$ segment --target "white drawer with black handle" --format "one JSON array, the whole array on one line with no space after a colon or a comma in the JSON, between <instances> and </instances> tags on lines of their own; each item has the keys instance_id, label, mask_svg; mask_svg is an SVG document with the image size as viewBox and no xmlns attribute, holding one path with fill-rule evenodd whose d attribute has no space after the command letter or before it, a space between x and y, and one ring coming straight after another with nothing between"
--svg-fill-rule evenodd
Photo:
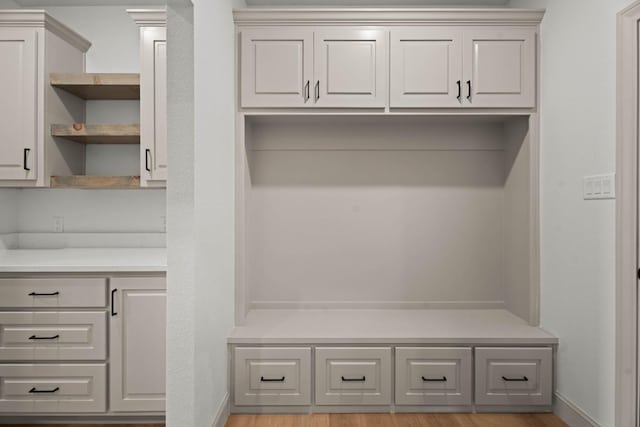
<instances>
[{"instance_id":1,"label":"white drawer with black handle","mask_svg":"<svg viewBox=\"0 0 640 427\"><path fill-rule=\"evenodd\" d=\"M396 347L395 403L399 405L435 405L440 406L461 405L472 405L472 349L468 347L453 348L419 347Z\"/></svg>"},{"instance_id":2,"label":"white drawer with black handle","mask_svg":"<svg viewBox=\"0 0 640 427\"><path fill-rule=\"evenodd\" d=\"M544 405L548 406L552 404L552 384L553 380L552 357L552 347L493 348L475 348L476 385L475 401L476 405L516 405L520 406L535 405Z\"/></svg>"},{"instance_id":3,"label":"white drawer with black handle","mask_svg":"<svg viewBox=\"0 0 640 427\"><path fill-rule=\"evenodd\" d=\"M106 278L64 278L0 278L0 308L42 308L105 307L107 303L106 296Z\"/></svg>"},{"instance_id":4,"label":"white drawer with black handle","mask_svg":"<svg viewBox=\"0 0 640 427\"><path fill-rule=\"evenodd\" d=\"M355 347L351 348L331 347L318 347L315 352L316 364L315 378L316 382L316 405L391 405L391 347Z\"/></svg>"},{"instance_id":5,"label":"white drawer with black handle","mask_svg":"<svg viewBox=\"0 0 640 427\"><path fill-rule=\"evenodd\" d=\"M234 402L236 406L282 406L311 405L311 349L307 347L280 347L276 348L260 347L236 347L234 353Z\"/></svg>"}]
</instances>

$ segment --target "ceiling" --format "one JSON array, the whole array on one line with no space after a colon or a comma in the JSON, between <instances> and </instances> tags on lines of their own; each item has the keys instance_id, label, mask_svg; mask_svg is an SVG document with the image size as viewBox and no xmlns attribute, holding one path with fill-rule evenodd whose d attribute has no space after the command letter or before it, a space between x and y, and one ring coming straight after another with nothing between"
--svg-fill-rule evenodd
<instances>
[{"instance_id":1,"label":"ceiling","mask_svg":"<svg viewBox=\"0 0 640 427\"><path fill-rule=\"evenodd\" d=\"M20 7L46 7L69 6L126 6L130 7L145 6L161 6L166 4L166 0L14 0Z\"/></svg>"},{"instance_id":2,"label":"ceiling","mask_svg":"<svg viewBox=\"0 0 640 427\"><path fill-rule=\"evenodd\" d=\"M344 7L353 6L380 6L391 7L414 6L440 6L445 7L468 6L504 6L508 4L509 0L246 0L247 6L340 6Z\"/></svg>"}]
</instances>

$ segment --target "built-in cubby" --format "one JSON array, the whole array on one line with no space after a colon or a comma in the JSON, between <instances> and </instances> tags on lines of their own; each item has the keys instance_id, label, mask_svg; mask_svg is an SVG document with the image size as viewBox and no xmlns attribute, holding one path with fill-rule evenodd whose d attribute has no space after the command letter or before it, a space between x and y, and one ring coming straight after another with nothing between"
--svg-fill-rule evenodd
<instances>
[{"instance_id":1,"label":"built-in cubby","mask_svg":"<svg viewBox=\"0 0 640 427\"><path fill-rule=\"evenodd\" d=\"M342 308L413 309L446 308L505 308L533 325L537 324L537 286L534 273L536 238L530 226L537 202L532 191L537 181L529 135L530 116L444 116L316 115L294 116L260 115L244 117L244 159L246 167L243 185L239 189L244 233L239 260L243 268L241 312L258 309Z\"/></svg>"}]
</instances>

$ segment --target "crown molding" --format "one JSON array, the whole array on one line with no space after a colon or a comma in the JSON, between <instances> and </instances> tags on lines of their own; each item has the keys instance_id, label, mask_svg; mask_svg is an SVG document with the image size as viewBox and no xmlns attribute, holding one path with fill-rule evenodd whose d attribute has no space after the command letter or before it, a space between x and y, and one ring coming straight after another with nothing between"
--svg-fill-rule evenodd
<instances>
[{"instance_id":1,"label":"crown molding","mask_svg":"<svg viewBox=\"0 0 640 427\"><path fill-rule=\"evenodd\" d=\"M19 9L15 10L0 10L0 27L44 28L60 37L64 40L83 52L87 51L91 45L89 41L59 21L52 17L43 10L28 10Z\"/></svg>"},{"instance_id":2,"label":"crown molding","mask_svg":"<svg viewBox=\"0 0 640 427\"><path fill-rule=\"evenodd\" d=\"M166 9L127 9L127 12L130 16L136 23L140 27L166 27L167 17L167 13Z\"/></svg>"}]
</instances>

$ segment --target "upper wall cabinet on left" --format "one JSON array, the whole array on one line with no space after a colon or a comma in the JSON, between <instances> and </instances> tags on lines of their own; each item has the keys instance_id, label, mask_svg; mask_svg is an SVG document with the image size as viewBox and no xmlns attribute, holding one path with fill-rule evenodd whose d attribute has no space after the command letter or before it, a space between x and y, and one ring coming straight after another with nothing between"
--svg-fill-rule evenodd
<instances>
[{"instance_id":1,"label":"upper wall cabinet on left","mask_svg":"<svg viewBox=\"0 0 640 427\"><path fill-rule=\"evenodd\" d=\"M45 130L53 123L84 122L84 105L79 101L61 99L48 84L48 76L50 72L78 73L84 70L85 54L91 43L41 10L0 10L0 56L2 63L0 70L0 155L0 186L27 187L46 186L48 177L53 174L70 175L80 172L84 165L84 152L73 148L56 144L52 137Z\"/></svg>"}]
</instances>

